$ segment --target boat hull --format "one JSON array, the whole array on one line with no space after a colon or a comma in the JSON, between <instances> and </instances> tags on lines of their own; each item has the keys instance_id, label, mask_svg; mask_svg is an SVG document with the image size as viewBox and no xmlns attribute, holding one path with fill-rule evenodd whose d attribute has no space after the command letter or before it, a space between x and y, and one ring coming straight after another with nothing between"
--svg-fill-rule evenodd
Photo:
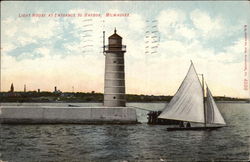
<instances>
[{"instance_id":1,"label":"boat hull","mask_svg":"<svg viewBox=\"0 0 250 162\"><path fill-rule=\"evenodd\" d=\"M175 127L171 128L167 128L168 131L193 131L208 130L215 130L220 128L223 126L215 126L211 127L195 127L185 128L187 127L179 128Z\"/></svg>"}]
</instances>

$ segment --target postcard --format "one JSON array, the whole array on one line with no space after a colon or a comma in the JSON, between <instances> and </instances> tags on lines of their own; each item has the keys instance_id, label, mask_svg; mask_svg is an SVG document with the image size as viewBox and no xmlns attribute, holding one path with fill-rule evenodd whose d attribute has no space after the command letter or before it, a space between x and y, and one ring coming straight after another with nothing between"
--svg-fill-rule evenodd
<instances>
[{"instance_id":1,"label":"postcard","mask_svg":"<svg viewBox=\"0 0 250 162\"><path fill-rule=\"evenodd\" d=\"M249 1L83 1L1 1L1 47L0 122L1 136L0 161L190 161L245 161L250 159L249 119L250 113L249 105L250 99L250 64L249 35L250 6Z\"/></svg>"}]
</instances>

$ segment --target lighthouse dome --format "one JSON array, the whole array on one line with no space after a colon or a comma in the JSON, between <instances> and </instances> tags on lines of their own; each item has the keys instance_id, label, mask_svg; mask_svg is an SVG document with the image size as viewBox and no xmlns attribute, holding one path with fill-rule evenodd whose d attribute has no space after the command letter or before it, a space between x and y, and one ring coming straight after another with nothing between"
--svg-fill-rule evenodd
<instances>
[{"instance_id":1,"label":"lighthouse dome","mask_svg":"<svg viewBox=\"0 0 250 162\"><path fill-rule=\"evenodd\" d=\"M120 36L116 33L116 29L115 28L114 32L115 33L108 38L109 40L109 46L113 46L120 47L122 44L122 37Z\"/></svg>"},{"instance_id":2,"label":"lighthouse dome","mask_svg":"<svg viewBox=\"0 0 250 162\"><path fill-rule=\"evenodd\" d=\"M116 33L116 28L114 31L114 34L110 36L109 35L109 39L121 39L123 38Z\"/></svg>"}]
</instances>

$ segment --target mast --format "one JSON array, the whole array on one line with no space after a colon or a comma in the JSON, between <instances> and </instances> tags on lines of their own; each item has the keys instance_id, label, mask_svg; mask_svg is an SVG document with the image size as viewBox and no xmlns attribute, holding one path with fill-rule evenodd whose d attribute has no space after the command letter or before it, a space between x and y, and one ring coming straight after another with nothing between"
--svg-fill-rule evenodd
<instances>
[{"instance_id":1,"label":"mast","mask_svg":"<svg viewBox=\"0 0 250 162\"><path fill-rule=\"evenodd\" d=\"M105 55L105 31L103 31L103 55Z\"/></svg>"},{"instance_id":2,"label":"mast","mask_svg":"<svg viewBox=\"0 0 250 162\"><path fill-rule=\"evenodd\" d=\"M203 97L203 101L204 115L204 125L206 128L206 122L207 124L206 117L206 113L205 100L205 92L204 85L205 87L204 82L204 78L203 74L201 74L202 76L202 83Z\"/></svg>"}]
</instances>

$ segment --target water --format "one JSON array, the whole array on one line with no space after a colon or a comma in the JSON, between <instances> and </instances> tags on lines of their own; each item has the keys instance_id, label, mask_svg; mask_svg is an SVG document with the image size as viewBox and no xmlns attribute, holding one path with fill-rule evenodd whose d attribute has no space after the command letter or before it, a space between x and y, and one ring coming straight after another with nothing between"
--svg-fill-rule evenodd
<instances>
[{"instance_id":1,"label":"water","mask_svg":"<svg viewBox=\"0 0 250 162\"><path fill-rule=\"evenodd\" d=\"M167 126L152 126L145 123L134 125L40 125L0 125L0 160L9 161L125 161L137 160L144 161L159 160L189 161L200 160L204 161L208 160L241 161L250 159L250 104L228 103L219 103L218 106L226 120L228 127L213 131L178 131L170 132L166 131ZM142 107L148 109L154 109L158 110L164 107L165 103L130 103L127 105ZM146 111L137 110L139 121L146 122ZM100 105L97 102L90 105ZM87 106L90 104L82 104L82 106Z\"/></svg>"}]
</instances>

